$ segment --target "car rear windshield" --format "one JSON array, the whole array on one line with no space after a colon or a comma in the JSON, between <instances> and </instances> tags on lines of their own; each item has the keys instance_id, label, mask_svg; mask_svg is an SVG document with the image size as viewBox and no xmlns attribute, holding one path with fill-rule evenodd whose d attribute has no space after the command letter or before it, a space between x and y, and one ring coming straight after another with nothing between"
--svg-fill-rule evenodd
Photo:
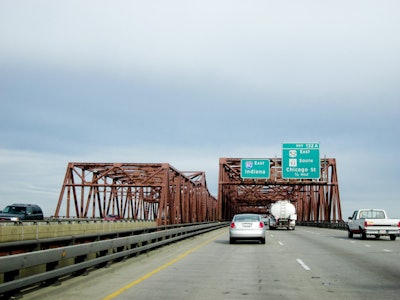
<instances>
[{"instance_id":1,"label":"car rear windshield","mask_svg":"<svg viewBox=\"0 0 400 300\"><path fill-rule=\"evenodd\" d=\"M259 221L260 219L260 217L256 215L238 215L235 217L235 221Z\"/></svg>"}]
</instances>

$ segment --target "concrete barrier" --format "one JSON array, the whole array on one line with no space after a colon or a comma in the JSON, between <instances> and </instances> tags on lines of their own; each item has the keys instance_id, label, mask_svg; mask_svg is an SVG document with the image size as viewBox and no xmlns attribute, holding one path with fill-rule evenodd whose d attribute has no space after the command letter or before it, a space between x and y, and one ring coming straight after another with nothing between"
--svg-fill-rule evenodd
<instances>
[{"instance_id":1,"label":"concrete barrier","mask_svg":"<svg viewBox=\"0 0 400 300\"><path fill-rule=\"evenodd\" d=\"M71 221L60 221L26 222L0 222L0 243L49 238L55 238L65 236L70 236L100 233L108 233L153 227L157 226L155 221L135 221L131 220L111 221L104 221L75 220Z\"/></svg>"}]
</instances>

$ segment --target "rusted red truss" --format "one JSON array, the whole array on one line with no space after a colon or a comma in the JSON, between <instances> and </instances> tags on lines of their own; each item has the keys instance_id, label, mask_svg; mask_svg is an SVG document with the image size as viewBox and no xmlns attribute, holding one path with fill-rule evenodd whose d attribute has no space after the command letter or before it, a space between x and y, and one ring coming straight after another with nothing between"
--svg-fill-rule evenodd
<instances>
[{"instance_id":1,"label":"rusted red truss","mask_svg":"<svg viewBox=\"0 0 400 300\"><path fill-rule=\"evenodd\" d=\"M269 213L270 204L278 200L287 199L293 202L297 209L298 220L303 221L342 221L338 180L336 166L336 160L333 158L327 158L321 159L321 178L312 180L300 179L282 179L282 160L279 158L270 159L270 179L243 179L240 177L241 169L241 158L220 158L218 197L219 201L219 219L230 220L236 212L244 212Z\"/></svg>"},{"instance_id":2,"label":"rusted red truss","mask_svg":"<svg viewBox=\"0 0 400 300\"><path fill-rule=\"evenodd\" d=\"M207 187L204 172L180 172L167 163L157 164L133 163L69 163L55 213L55 217L63 216L67 217L88 218L103 217L108 214L119 215L124 218L139 220L154 220L160 225L213 221L217 220L217 199L210 194Z\"/></svg>"}]
</instances>

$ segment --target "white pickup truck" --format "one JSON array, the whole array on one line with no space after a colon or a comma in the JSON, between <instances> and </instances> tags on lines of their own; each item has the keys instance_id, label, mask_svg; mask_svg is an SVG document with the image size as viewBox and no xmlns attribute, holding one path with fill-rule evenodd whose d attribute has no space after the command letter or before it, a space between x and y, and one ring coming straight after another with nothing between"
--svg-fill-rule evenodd
<instances>
[{"instance_id":1,"label":"white pickup truck","mask_svg":"<svg viewBox=\"0 0 400 300\"><path fill-rule=\"evenodd\" d=\"M400 233L400 219L388 219L385 210L381 209L361 209L355 211L348 221L347 227L348 231L348 237L352 238L354 234L361 234L361 238L365 239L367 235L374 235L377 239L381 236L389 236L391 240L395 240Z\"/></svg>"}]
</instances>

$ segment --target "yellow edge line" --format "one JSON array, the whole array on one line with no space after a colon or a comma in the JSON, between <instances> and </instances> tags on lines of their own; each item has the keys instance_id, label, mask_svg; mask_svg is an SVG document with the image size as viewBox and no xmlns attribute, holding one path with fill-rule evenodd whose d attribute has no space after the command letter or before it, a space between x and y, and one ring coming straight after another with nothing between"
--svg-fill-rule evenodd
<instances>
[{"instance_id":1,"label":"yellow edge line","mask_svg":"<svg viewBox=\"0 0 400 300\"><path fill-rule=\"evenodd\" d=\"M166 268L170 266L179 261L188 255L194 252L204 246L208 244L220 236L220 235L217 236L195 247L190 249L177 257L156 269L150 272L136 280L128 284L120 289L102 299L105 300L110 300L116 297L124 292L129 289L147 279Z\"/></svg>"}]
</instances>

